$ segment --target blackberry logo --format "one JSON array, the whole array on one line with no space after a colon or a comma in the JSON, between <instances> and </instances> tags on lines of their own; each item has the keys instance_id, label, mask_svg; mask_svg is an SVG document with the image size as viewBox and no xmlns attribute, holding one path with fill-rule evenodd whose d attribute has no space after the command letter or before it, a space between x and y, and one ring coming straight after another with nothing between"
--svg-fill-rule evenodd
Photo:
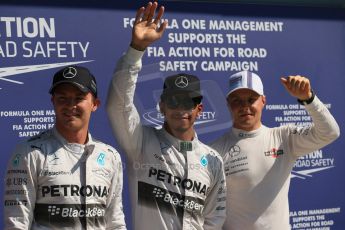
<instances>
[{"instance_id":1,"label":"blackberry logo","mask_svg":"<svg viewBox=\"0 0 345 230\"><path fill-rule=\"evenodd\" d=\"M50 214L50 215L54 216L55 215L59 215L60 213L60 208L58 208L55 206L48 206L48 211Z\"/></svg>"},{"instance_id":2,"label":"blackberry logo","mask_svg":"<svg viewBox=\"0 0 345 230\"><path fill-rule=\"evenodd\" d=\"M154 188L153 192L151 193L154 193L156 198L163 198L163 197L165 194L162 190L158 188Z\"/></svg>"}]
</instances>

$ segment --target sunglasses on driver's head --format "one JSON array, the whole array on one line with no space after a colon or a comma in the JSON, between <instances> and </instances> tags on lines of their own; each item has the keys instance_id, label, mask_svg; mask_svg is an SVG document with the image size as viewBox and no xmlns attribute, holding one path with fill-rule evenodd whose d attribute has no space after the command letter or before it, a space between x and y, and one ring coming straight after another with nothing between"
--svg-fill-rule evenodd
<instances>
[{"instance_id":1,"label":"sunglasses on driver's head","mask_svg":"<svg viewBox=\"0 0 345 230\"><path fill-rule=\"evenodd\" d=\"M164 101L169 109L174 109L181 108L185 110L195 109L196 106L201 103L201 99L199 98L192 98L187 96L175 95L174 96L170 96L165 98Z\"/></svg>"}]
</instances>

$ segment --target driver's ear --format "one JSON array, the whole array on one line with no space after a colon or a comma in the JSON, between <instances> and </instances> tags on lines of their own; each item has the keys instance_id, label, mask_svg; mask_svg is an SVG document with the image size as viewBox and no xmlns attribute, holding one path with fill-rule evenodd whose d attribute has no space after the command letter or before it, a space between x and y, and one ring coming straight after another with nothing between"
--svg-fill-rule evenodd
<instances>
[{"instance_id":1,"label":"driver's ear","mask_svg":"<svg viewBox=\"0 0 345 230\"><path fill-rule=\"evenodd\" d=\"M93 106L92 111L95 112L99 107L101 103L100 99L99 98L95 98L94 96Z\"/></svg>"},{"instance_id":2,"label":"driver's ear","mask_svg":"<svg viewBox=\"0 0 345 230\"><path fill-rule=\"evenodd\" d=\"M264 106L266 103L266 98L263 94L261 97L263 99L261 99Z\"/></svg>"},{"instance_id":3,"label":"driver's ear","mask_svg":"<svg viewBox=\"0 0 345 230\"><path fill-rule=\"evenodd\" d=\"M196 108L197 110L197 116L199 116L203 110L203 104L201 103L199 104L198 104Z\"/></svg>"},{"instance_id":4,"label":"driver's ear","mask_svg":"<svg viewBox=\"0 0 345 230\"><path fill-rule=\"evenodd\" d=\"M164 106L164 102L160 101L159 104L159 112L163 115L165 115Z\"/></svg>"}]
</instances>

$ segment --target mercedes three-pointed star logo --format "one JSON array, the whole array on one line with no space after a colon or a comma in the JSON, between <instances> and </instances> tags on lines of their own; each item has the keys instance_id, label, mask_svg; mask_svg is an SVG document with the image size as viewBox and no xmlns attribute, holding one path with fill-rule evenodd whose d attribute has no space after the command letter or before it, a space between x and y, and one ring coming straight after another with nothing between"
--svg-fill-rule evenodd
<instances>
[{"instance_id":1,"label":"mercedes three-pointed star logo","mask_svg":"<svg viewBox=\"0 0 345 230\"><path fill-rule=\"evenodd\" d=\"M240 154L241 152L240 147L236 145L235 145L231 147L228 153L230 156L230 157L234 157Z\"/></svg>"},{"instance_id":2,"label":"mercedes three-pointed star logo","mask_svg":"<svg viewBox=\"0 0 345 230\"><path fill-rule=\"evenodd\" d=\"M64 79L65 78L74 78L77 74L77 70L73 67L67 67L63 72Z\"/></svg>"},{"instance_id":3,"label":"mercedes three-pointed star logo","mask_svg":"<svg viewBox=\"0 0 345 230\"><path fill-rule=\"evenodd\" d=\"M175 85L180 88L184 88L187 87L189 82L188 83L188 78L185 76L179 76L175 81Z\"/></svg>"}]
</instances>

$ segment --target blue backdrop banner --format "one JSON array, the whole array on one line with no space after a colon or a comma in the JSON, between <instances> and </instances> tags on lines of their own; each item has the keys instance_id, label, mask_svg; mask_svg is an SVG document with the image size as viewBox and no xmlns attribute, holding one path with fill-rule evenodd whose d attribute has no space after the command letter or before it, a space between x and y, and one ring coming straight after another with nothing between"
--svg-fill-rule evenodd
<instances>
[{"instance_id":1,"label":"blue backdrop banner","mask_svg":"<svg viewBox=\"0 0 345 230\"><path fill-rule=\"evenodd\" d=\"M169 20L169 25L162 39L146 50L136 92L135 101L145 124L160 127L164 118L156 109L165 76L182 71L200 76L204 98L204 110L197 121L196 128L201 140L208 143L228 130L232 123L225 101L228 77L239 70L250 70L262 77L267 102L263 116L263 123L270 127L288 124L307 125L312 121L302 106L286 92L279 79L283 76L300 74L310 78L314 91L327 106L335 117L343 132L345 108L344 98L345 74L345 13L342 9L320 8L281 7L225 4L187 3L170 1L165 3L166 11L164 18ZM2 141L0 165L0 175L3 179L7 162L16 144L54 125L54 112L48 91L50 87L53 74L61 67L73 64L78 64L88 67L97 78L100 98L104 105L108 87L116 62L128 47L136 9L146 3L141 1L114 4L106 3L80 2L74 5L63 0L63 4L43 4L28 5L0 3L0 126ZM343 230L345 225L345 184L341 176L345 174L345 157L341 150L345 146L344 137L298 160L293 168L290 192L290 221L292 229L322 229ZM110 129L105 109L101 107L92 117L90 131L97 138L119 149ZM125 172L124 204L127 223L130 229L130 219L129 194ZM7 190L5 181L1 186L1 197Z\"/></svg>"}]
</instances>

